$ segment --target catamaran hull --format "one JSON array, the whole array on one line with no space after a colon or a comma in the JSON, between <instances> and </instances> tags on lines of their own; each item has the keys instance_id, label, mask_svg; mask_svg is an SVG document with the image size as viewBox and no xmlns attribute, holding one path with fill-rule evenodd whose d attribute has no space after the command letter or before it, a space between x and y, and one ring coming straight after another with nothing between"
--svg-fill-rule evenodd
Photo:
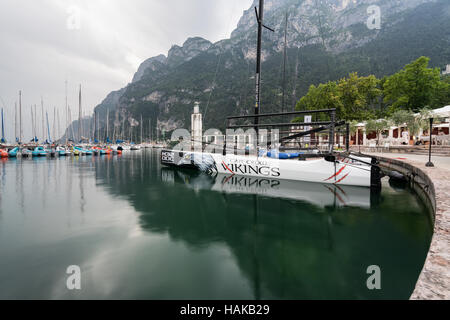
<instances>
[{"instance_id":1,"label":"catamaran hull","mask_svg":"<svg viewBox=\"0 0 450 320\"><path fill-rule=\"evenodd\" d=\"M196 169L210 173L229 174L265 178L271 178L285 180L290 180L340 185L371 187L381 187L380 176L376 166L369 165L355 161L347 163L337 160L333 162L328 161L322 158L317 160L300 161L296 160L281 160L264 157L212 154L206 153L184 152L163 150L161 154L161 164L168 166Z\"/></svg>"}]
</instances>

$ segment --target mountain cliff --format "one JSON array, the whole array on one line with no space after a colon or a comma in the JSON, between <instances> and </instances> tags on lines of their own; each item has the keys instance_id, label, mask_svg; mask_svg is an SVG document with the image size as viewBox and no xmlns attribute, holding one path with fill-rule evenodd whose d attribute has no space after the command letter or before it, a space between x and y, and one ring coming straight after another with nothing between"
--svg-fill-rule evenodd
<instances>
[{"instance_id":1,"label":"mountain cliff","mask_svg":"<svg viewBox=\"0 0 450 320\"><path fill-rule=\"evenodd\" d=\"M340 78L355 70L362 75L374 74L379 77L394 73L406 64L423 55L430 56L432 66L442 67L450 62L450 3L445 0L265 0L265 23L276 31L265 30L263 35L262 112L281 111L283 74L282 70L285 32L287 36L287 63L285 89L288 102L285 109L292 110L296 102L307 90L310 85ZM107 109L116 116L110 116L110 128L116 123L116 133L126 135L135 126L142 115L145 124L151 123L152 130L169 132L178 127L190 128L190 116L194 101L200 102L206 128L223 128L227 116L251 113L254 102L254 81L256 46L256 22L254 8L259 1L255 0L253 6L245 11L236 28L229 39L213 43L201 38L190 38L181 46L173 46L166 56L162 55L151 58L142 63L132 81L127 87L111 93L96 109L104 126ZM378 6L381 19L379 28L370 28L370 16L376 12L367 9L374 5Z\"/></svg>"}]
</instances>

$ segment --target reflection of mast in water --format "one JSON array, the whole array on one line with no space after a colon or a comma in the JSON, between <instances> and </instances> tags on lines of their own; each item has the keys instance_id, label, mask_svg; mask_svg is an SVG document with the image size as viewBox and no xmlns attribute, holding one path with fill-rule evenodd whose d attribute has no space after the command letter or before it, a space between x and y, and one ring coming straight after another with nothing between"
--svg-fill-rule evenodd
<instances>
[{"instance_id":1,"label":"reflection of mast in water","mask_svg":"<svg viewBox=\"0 0 450 320\"><path fill-rule=\"evenodd\" d=\"M254 300L261 300L260 274L259 273L259 259L257 250L258 232L258 195L254 195L253 198L254 211L253 240L253 250L252 254L254 271L253 269L253 278Z\"/></svg>"},{"instance_id":2,"label":"reflection of mast in water","mask_svg":"<svg viewBox=\"0 0 450 320\"><path fill-rule=\"evenodd\" d=\"M144 178L143 173L144 169L143 166L144 156L141 155L140 160L140 167L141 183L145 182L144 181Z\"/></svg>"},{"instance_id":3,"label":"reflection of mast in water","mask_svg":"<svg viewBox=\"0 0 450 320\"><path fill-rule=\"evenodd\" d=\"M5 164L2 160L1 162L2 170L1 178L0 191L0 219L1 221L2 213L2 194L4 194L5 187L6 183L6 173Z\"/></svg>"},{"instance_id":4,"label":"reflection of mast in water","mask_svg":"<svg viewBox=\"0 0 450 320\"><path fill-rule=\"evenodd\" d=\"M70 162L67 162L66 170L67 184L67 195L66 195L68 210L64 210L67 214L67 219L68 219L67 223L69 228L71 225L71 218L70 211L71 213L72 187L73 180L72 177L73 175L71 171L72 167ZM72 162L72 163L76 161L75 157L68 160Z\"/></svg>"},{"instance_id":5,"label":"reflection of mast in water","mask_svg":"<svg viewBox=\"0 0 450 320\"><path fill-rule=\"evenodd\" d=\"M24 196L24 183L23 178L24 180L23 173L23 168L22 164L18 164L17 166L16 164L16 182L17 188L16 188L18 196L19 196L19 205L21 209L22 215L26 215L25 205Z\"/></svg>"},{"instance_id":6,"label":"reflection of mast in water","mask_svg":"<svg viewBox=\"0 0 450 320\"><path fill-rule=\"evenodd\" d=\"M86 202L85 197L84 190L84 186L83 181L84 183L83 176L83 167L81 166L79 166L79 179L80 197L80 209L82 214L83 221L84 219L84 215Z\"/></svg>"}]
</instances>

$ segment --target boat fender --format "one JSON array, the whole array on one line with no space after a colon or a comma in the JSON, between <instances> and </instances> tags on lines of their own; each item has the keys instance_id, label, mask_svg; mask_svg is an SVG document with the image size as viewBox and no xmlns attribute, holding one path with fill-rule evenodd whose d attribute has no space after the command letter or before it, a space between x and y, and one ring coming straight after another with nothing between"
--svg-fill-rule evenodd
<instances>
[{"instance_id":1,"label":"boat fender","mask_svg":"<svg viewBox=\"0 0 450 320\"><path fill-rule=\"evenodd\" d=\"M397 171L390 171L388 175L389 175L390 179L398 181L407 181L406 177L404 175Z\"/></svg>"}]
</instances>

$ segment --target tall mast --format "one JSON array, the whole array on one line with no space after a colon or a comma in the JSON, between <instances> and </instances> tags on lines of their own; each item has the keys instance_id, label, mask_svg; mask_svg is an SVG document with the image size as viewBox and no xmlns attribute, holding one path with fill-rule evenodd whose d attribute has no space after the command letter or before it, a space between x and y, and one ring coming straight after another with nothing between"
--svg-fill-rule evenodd
<instances>
[{"instance_id":1,"label":"tall mast","mask_svg":"<svg viewBox=\"0 0 450 320\"><path fill-rule=\"evenodd\" d=\"M256 66L256 99L255 108L254 112L256 117L254 122L255 126L257 146L259 143L259 131L258 126L259 122L259 118L258 116L260 112L261 102L261 62L262 40L262 35L263 27L273 32L275 31L268 27L263 24L264 14L264 0L259 0L259 11L255 6L255 10L258 24L257 53Z\"/></svg>"},{"instance_id":2,"label":"tall mast","mask_svg":"<svg viewBox=\"0 0 450 320\"><path fill-rule=\"evenodd\" d=\"M57 109L57 113L58 129L58 140L60 144L61 140L60 142L61 139L61 134L60 119L59 109Z\"/></svg>"},{"instance_id":3,"label":"tall mast","mask_svg":"<svg viewBox=\"0 0 450 320\"><path fill-rule=\"evenodd\" d=\"M18 115L17 104L17 100L15 103L15 139L17 143L18 141Z\"/></svg>"},{"instance_id":4,"label":"tall mast","mask_svg":"<svg viewBox=\"0 0 450 320\"><path fill-rule=\"evenodd\" d=\"M20 90L19 93L19 141L21 144L22 140L22 133L23 135L22 126L22 109L21 98L22 94Z\"/></svg>"},{"instance_id":5,"label":"tall mast","mask_svg":"<svg viewBox=\"0 0 450 320\"><path fill-rule=\"evenodd\" d=\"M35 141L35 136L34 121L33 106L30 107L31 111L31 115L32 127L32 137L34 143Z\"/></svg>"},{"instance_id":6,"label":"tall mast","mask_svg":"<svg viewBox=\"0 0 450 320\"><path fill-rule=\"evenodd\" d=\"M101 133L100 128L100 118L98 113L97 118L97 135L99 143L101 141L100 136L100 131Z\"/></svg>"},{"instance_id":7,"label":"tall mast","mask_svg":"<svg viewBox=\"0 0 450 320\"><path fill-rule=\"evenodd\" d=\"M108 142L109 138L109 109L107 110L106 125L106 143Z\"/></svg>"},{"instance_id":8,"label":"tall mast","mask_svg":"<svg viewBox=\"0 0 450 320\"><path fill-rule=\"evenodd\" d=\"M67 88L67 79L65 82L65 103L66 121L66 145L68 144L69 128L69 112L68 105Z\"/></svg>"},{"instance_id":9,"label":"tall mast","mask_svg":"<svg viewBox=\"0 0 450 320\"><path fill-rule=\"evenodd\" d=\"M79 92L79 119L78 130L79 140L81 143L82 137L82 110L81 93L81 85L80 83Z\"/></svg>"},{"instance_id":10,"label":"tall mast","mask_svg":"<svg viewBox=\"0 0 450 320\"><path fill-rule=\"evenodd\" d=\"M72 118L70 106L68 106L69 116L69 123L71 123L70 128L71 126L72 140L76 139L75 138L74 129L74 127L72 123Z\"/></svg>"},{"instance_id":11,"label":"tall mast","mask_svg":"<svg viewBox=\"0 0 450 320\"><path fill-rule=\"evenodd\" d=\"M7 142L5 141L4 126L4 116L3 107L1 110L1 117L2 131L2 135L1 142L3 143Z\"/></svg>"},{"instance_id":12,"label":"tall mast","mask_svg":"<svg viewBox=\"0 0 450 320\"><path fill-rule=\"evenodd\" d=\"M34 116L33 120L34 130L34 142L37 142L38 138L37 140L37 107L35 103L34 108Z\"/></svg>"},{"instance_id":13,"label":"tall mast","mask_svg":"<svg viewBox=\"0 0 450 320\"><path fill-rule=\"evenodd\" d=\"M48 141L47 141L50 145L51 143L51 139L50 130L49 123L48 112L46 112L47 129L47 136L48 140L47 138Z\"/></svg>"},{"instance_id":14,"label":"tall mast","mask_svg":"<svg viewBox=\"0 0 450 320\"><path fill-rule=\"evenodd\" d=\"M46 136L45 132L44 117L44 107L43 98L41 95L41 111L42 127L42 141L45 141L46 139L45 134Z\"/></svg>"},{"instance_id":15,"label":"tall mast","mask_svg":"<svg viewBox=\"0 0 450 320\"><path fill-rule=\"evenodd\" d=\"M256 72L256 99L255 108L254 112L256 116L259 115L261 98L260 100L261 88L261 61L262 39L263 16L264 12L264 0L259 0L259 11L255 8L257 16L258 28L257 49ZM255 126L257 145L259 141L259 129L258 131L259 118L255 116Z\"/></svg>"},{"instance_id":16,"label":"tall mast","mask_svg":"<svg viewBox=\"0 0 450 320\"><path fill-rule=\"evenodd\" d=\"M54 112L53 127L53 137L55 141L56 139L56 107L54 107Z\"/></svg>"}]
</instances>

